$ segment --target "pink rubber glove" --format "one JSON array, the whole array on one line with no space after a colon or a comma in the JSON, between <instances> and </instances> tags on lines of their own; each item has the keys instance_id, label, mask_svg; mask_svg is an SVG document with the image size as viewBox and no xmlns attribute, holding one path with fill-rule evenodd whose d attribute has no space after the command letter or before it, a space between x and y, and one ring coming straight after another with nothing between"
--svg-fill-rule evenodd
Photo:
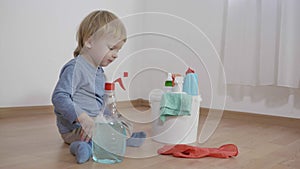
<instances>
[{"instance_id":1,"label":"pink rubber glove","mask_svg":"<svg viewBox=\"0 0 300 169\"><path fill-rule=\"evenodd\" d=\"M166 145L158 150L158 153L164 155L173 155L174 157L189 158L196 158L209 157L224 158L228 158L239 155L238 154L238 149L236 145L232 144L227 144L222 146L218 148L204 148L193 146L183 144L180 144L176 145Z\"/></svg>"}]
</instances>

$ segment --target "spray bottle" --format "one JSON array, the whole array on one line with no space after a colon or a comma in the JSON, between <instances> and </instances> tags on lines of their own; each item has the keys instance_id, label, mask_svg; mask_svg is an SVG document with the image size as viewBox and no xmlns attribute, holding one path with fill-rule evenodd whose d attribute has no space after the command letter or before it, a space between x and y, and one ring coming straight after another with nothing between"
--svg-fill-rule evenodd
<instances>
[{"instance_id":1,"label":"spray bottle","mask_svg":"<svg viewBox=\"0 0 300 169\"><path fill-rule=\"evenodd\" d=\"M190 95L195 96L199 95L198 82L198 76L193 69L189 68L188 69L186 72L186 75L184 79L183 88L183 92L185 92Z\"/></svg>"},{"instance_id":2,"label":"spray bottle","mask_svg":"<svg viewBox=\"0 0 300 169\"><path fill-rule=\"evenodd\" d=\"M179 75L178 75L174 77L174 86L172 91L178 93L184 92L183 91L183 84L184 80L183 76Z\"/></svg>"},{"instance_id":3,"label":"spray bottle","mask_svg":"<svg viewBox=\"0 0 300 169\"><path fill-rule=\"evenodd\" d=\"M126 148L126 140L127 138L126 133L126 129L129 136L131 134L132 126L129 122L124 120L121 115L117 110L116 104L115 89L115 82L119 83L121 87L125 89L123 84L121 78L120 78L113 82L106 82L105 85L104 106L102 106L101 112L96 118L95 122L95 126L93 134L93 144L92 148L93 160L100 163L110 164L122 162L125 154Z\"/></svg>"}]
</instances>

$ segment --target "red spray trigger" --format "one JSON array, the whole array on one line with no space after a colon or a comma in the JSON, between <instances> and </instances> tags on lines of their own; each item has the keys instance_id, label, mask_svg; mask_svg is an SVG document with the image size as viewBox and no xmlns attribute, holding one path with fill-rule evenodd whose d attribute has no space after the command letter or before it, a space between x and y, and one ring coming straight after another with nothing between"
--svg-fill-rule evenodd
<instances>
[{"instance_id":1,"label":"red spray trigger","mask_svg":"<svg viewBox=\"0 0 300 169\"><path fill-rule=\"evenodd\" d=\"M120 86L123 90L126 90L124 86L123 82L121 78L116 79L113 83L114 83L118 82ZM124 77L128 77L128 72L124 72L123 75Z\"/></svg>"},{"instance_id":2,"label":"red spray trigger","mask_svg":"<svg viewBox=\"0 0 300 169\"><path fill-rule=\"evenodd\" d=\"M195 71L189 67L187 71L186 70L186 74L191 73L195 73Z\"/></svg>"},{"instance_id":3,"label":"red spray trigger","mask_svg":"<svg viewBox=\"0 0 300 169\"><path fill-rule=\"evenodd\" d=\"M114 83L118 82L120 86L123 90L126 90L124 86L121 78L119 78L115 80Z\"/></svg>"}]
</instances>

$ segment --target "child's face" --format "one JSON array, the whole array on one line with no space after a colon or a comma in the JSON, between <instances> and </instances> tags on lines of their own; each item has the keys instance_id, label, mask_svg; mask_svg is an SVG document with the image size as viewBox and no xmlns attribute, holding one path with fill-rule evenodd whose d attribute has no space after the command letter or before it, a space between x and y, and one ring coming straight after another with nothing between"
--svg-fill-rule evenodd
<instances>
[{"instance_id":1,"label":"child's face","mask_svg":"<svg viewBox=\"0 0 300 169\"><path fill-rule=\"evenodd\" d=\"M121 49L125 42L122 40L117 39L110 37L103 37L98 40L96 40L90 43L90 47L88 47L88 53L87 53L90 57L91 58L91 62L97 67L100 66L104 67L109 65L111 63L118 57L118 53L120 49Z\"/></svg>"},{"instance_id":2,"label":"child's face","mask_svg":"<svg viewBox=\"0 0 300 169\"><path fill-rule=\"evenodd\" d=\"M109 50L102 59L100 63L100 66L104 67L109 65L111 63L118 57L118 53L120 49L121 49L125 42L123 40L121 41L107 41L106 46Z\"/></svg>"}]
</instances>

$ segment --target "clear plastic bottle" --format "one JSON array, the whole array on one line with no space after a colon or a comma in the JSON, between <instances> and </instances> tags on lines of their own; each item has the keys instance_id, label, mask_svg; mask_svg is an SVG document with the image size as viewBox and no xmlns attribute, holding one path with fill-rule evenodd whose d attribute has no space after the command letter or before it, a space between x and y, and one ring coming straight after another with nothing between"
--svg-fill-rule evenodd
<instances>
[{"instance_id":1,"label":"clear plastic bottle","mask_svg":"<svg viewBox=\"0 0 300 169\"><path fill-rule=\"evenodd\" d=\"M104 101L105 105L100 114L96 118L95 123L95 127L92 140L93 140L92 148L93 160L100 163L110 164L122 162L125 154L126 148L126 127L119 118L120 116L116 108L116 101L114 91L114 83L105 83L105 94Z\"/></svg>"},{"instance_id":2,"label":"clear plastic bottle","mask_svg":"<svg viewBox=\"0 0 300 169\"><path fill-rule=\"evenodd\" d=\"M174 82L175 84L172 91L175 92L182 92L183 90L183 86L184 78L181 76L176 76Z\"/></svg>"}]
</instances>

